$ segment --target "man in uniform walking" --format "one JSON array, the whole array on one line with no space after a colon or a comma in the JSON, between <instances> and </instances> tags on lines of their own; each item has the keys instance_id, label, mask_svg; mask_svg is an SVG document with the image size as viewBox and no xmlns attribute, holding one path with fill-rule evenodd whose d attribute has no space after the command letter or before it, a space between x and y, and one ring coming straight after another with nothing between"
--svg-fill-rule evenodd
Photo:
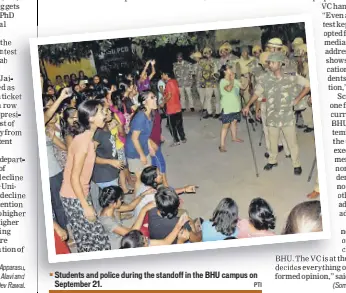
<instances>
[{"instance_id":1,"label":"man in uniform walking","mask_svg":"<svg viewBox=\"0 0 346 293\"><path fill-rule=\"evenodd\" d=\"M188 101L191 112L194 112L194 106L191 88L193 82L192 71L193 73L192 65L191 63L183 59L183 54L178 52L177 56L177 60L178 61L173 64L173 70L174 74L179 86L180 95L182 108L183 113L186 109L187 99Z\"/></svg>"},{"instance_id":2,"label":"man in uniform walking","mask_svg":"<svg viewBox=\"0 0 346 293\"><path fill-rule=\"evenodd\" d=\"M284 56L280 51L269 54L268 59L270 72L264 75L256 85L254 95L243 110L245 116L248 114L250 106L262 95L267 98L266 103L267 108L266 115L268 130L270 145L270 152L267 165L266 163L264 170L269 170L278 165L277 161L278 151L277 145L278 145L280 130L282 130L287 141L290 152L295 175L300 175L302 172L301 164L299 158L299 149L297 139L295 124L295 118L293 108L310 90L310 85L308 80L303 77L298 75L292 76L285 73L282 68L284 61ZM303 86L303 89L299 94L297 85Z\"/></svg>"},{"instance_id":3,"label":"man in uniform walking","mask_svg":"<svg viewBox=\"0 0 346 293\"><path fill-rule=\"evenodd\" d=\"M266 118L266 104L267 98L262 95L257 99L256 104L256 118L262 120L262 124L265 141L266 149L264 156L269 159L270 145L269 136ZM259 80L264 77L269 71L268 64L267 60L270 54L269 52L264 52L260 54L259 67L255 67L253 70L254 82L254 86L261 81ZM282 131L281 129L279 137L278 152L285 151L286 159L291 157L287 143Z\"/></svg>"}]
</instances>

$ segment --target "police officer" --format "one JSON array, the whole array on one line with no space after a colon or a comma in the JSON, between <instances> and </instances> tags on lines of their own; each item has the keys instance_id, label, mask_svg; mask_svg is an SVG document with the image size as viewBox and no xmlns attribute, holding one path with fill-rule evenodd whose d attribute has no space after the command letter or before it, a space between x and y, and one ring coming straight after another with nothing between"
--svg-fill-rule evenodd
<instances>
[{"instance_id":1,"label":"police officer","mask_svg":"<svg viewBox=\"0 0 346 293\"><path fill-rule=\"evenodd\" d=\"M259 60L260 54L263 52L262 47L259 45L254 45L252 49L252 56L256 58L257 60L258 62Z\"/></svg>"},{"instance_id":2,"label":"police officer","mask_svg":"<svg viewBox=\"0 0 346 293\"><path fill-rule=\"evenodd\" d=\"M252 69L251 82L254 86L255 84L256 74L258 74L262 73L263 69L262 64L260 64L260 55L261 55L263 51L261 46L259 45L254 45L252 48L252 56L255 58L253 64Z\"/></svg>"},{"instance_id":3,"label":"police officer","mask_svg":"<svg viewBox=\"0 0 346 293\"><path fill-rule=\"evenodd\" d=\"M181 100L182 109L183 113L186 109L186 104L187 100L188 100L191 112L194 112L194 106L191 88L193 81L192 73L193 73L192 65L189 61L183 60L183 54L178 52L177 57L177 62L173 63L173 71L176 79L179 85L180 96Z\"/></svg>"},{"instance_id":4,"label":"police officer","mask_svg":"<svg viewBox=\"0 0 346 293\"><path fill-rule=\"evenodd\" d=\"M282 67L285 58L281 52L273 52L268 57L269 67L270 71L263 76L256 85L254 95L243 110L243 114L247 115L249 111L249 107L262 95L266 98L266 115L268 130L270 145L270 155L268 159L268 163L265 165L264 170L269 170L278 165L277 160L278 151L277 146L279 139L280 130L282 130L287 141L290 152L295 175L300 175L302 172L301 164L299 158L299 148L297 142L297 138L295 124L295 118L293 108L310 90L310 85L308 80L299 75L293 76L285 73ZM297 85L301 85L304 89L299 93Z\"/></svg>"},{"instance_id":5,"label":"police officer","mask_svg":"<svg viewBox=\"0 0 346 293\"><path fill-rule=\"evenodd\" d=\"M227 41L220 46L219 51L220 58L218 64L218 69L217 67L218 72L220 70L222 66L227 64L233 67L234 67L235 63L240 59L232 53L232 47Z\"/></svg>"},{"instance_id":6,"label":"police officer","mask_svg":"<svg viewBox=\"0 0 346 293\"><path fill-rule=\"evenodd\" d=\"M251 89L251 73L252 69L255 65L255 58L251 56L249 56L249 47L245 46L241 48L241 56L239 60L238 59L237 64L239 64L240 77L240 81L244 89L242 92L244 97L245 103L247 103L251 97L250 91Z\"/></svg>"},{"instance_id":7,"label":"police officer","mask_svg":"<svg viewBox=\"0 0 346 293\"><path fill-rule=\"evenodd\" d=\"M297 59L296 68L297 68L297 72L300 76L301 75L307 79L309 79L309 71L307 55L307 48L306 44L302 44L295 47L296 48L294 54ZM313 123L313 114L312 109L308 102L310 95L308 95L302 99L300 103L295 106L295 110L298 111L303 111L301 112L304 122L304 124L306 127L304 131L306 133L312 132L314 128Z\"/></svg>"},{"instance_id":8,"label":"police officer","mask_svg":"<svg viewBox=\"0 0 346 293\"><path fill-rule=\"evenodd\" d=\"M295 51L297 46L304 44L304 42L303 38L299 37L297 37L297 39L296 37L292 43L292 45L293 53Z\"/></svg>"},{"instance_id":9,"label":"police officer","mask_svg":"<svg viewBox=\"0 0 346 293\"><path fill-rule=\"evenodd\" d=\"M205 112L206 112L204 100L205 96L205 88L202 88L202 84L201 82L202 76L201 63L203 62L202 58L203 58L202 54L199 51L195 52L189 57L196 62L192 65L193 73L193 74L195 78L197 91L199 96L202 107L202 111Z\"/></svg>"},{"instance_id":10,"label":"police officer","mask_svg":"<svg viewBox=\"0 0 346 293\"><path fill-rule=\"evenodd\" d=\"M262 120L262 124L266 147L266 151L264 156L269 159L270 145L266 116L266 99L264 96L260 96L256 102L256 118ZM260 66L260 70L257 67L253 70L254 80L255 87L257 83L260 83L260 79L264 77L269 71L268 64L267 60L270 54L269 52L261 53L259 62ZM282 131L280 131L279 143L278 148L278 152L285 150L286 159L291 157L287 143Z\"/></svg>"},{"instance_id":11,"label":"police officer","mask_svg":"<svg viewBox=\"0 0 346 293\"><path fill-rule=\"evenodd\" d=\"M266 45L266 51L272 52L276 52L281 51L281 50L283 46L282 40L279 38L273 38L269 40Z\"/></svg>"},{"instance_id":12,"label":"police officer","mask_svg":"<svg viewBox=\"0 0 346 293\"><path fill-rule=\"evenodd\" d=\"M204 88L204 96L203 98L204 104L207 110L203 118L207 119L212 116L216 119L220 116L220 93L218 89L217 80L216 74L218 73L218 64L216 60L212 56L212 49L208 47L203 49L203 54L204 58L202 62L200 62L201 70L201 87ZM215 115L213 115L212 98L213 94L215 98Z\"/></svg>"}]
</instances>

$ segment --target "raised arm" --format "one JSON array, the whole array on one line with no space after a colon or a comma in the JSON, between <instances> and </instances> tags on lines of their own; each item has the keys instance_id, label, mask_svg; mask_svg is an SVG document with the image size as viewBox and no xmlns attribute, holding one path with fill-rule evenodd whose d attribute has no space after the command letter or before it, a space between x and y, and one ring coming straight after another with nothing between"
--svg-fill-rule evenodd
<instances>
[{"instance_id":1,"label":"raised arm","mask_svg":"<svg viewBox=\"0 0 346 293\"><path fill-rule=\"evenodd\" d=\"M149 61L151 60L147 61L144 68L141 73L142 76L145 72L146 72L151 61Z\"/></svg>"},{"instance_id":2,"label":"raised arm","mask_svg":"<svg viewBox=\"0 0 346 293\"><path fill-rule=\"evenodd\" d=\"M155 66L156 62L157 61L153 60L151 62L151 66L152 70L150 75L149 76L149 80L150 80L155 76L156 72Z\"/></svg>"},{"instance_id":3,"label":"raised arm","mask_svg":"<svg viewBox=\"0 0 346 293\"><path fill-rule=\"evenodd\" d=\"M66 90L62 90L61 94L58 99L54 102L52 106L47 109L44 113L44 121L45 125L48 123L55 113L59 107L62 102L68 97L67 91Z\"/></svg>"}]
</instances>

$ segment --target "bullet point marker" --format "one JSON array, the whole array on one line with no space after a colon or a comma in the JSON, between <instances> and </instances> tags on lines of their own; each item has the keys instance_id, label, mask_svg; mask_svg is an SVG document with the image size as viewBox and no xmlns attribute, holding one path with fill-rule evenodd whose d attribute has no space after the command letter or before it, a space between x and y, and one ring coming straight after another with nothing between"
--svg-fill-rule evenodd
<instances>
[{"instance_id":1,"label":"bullet point marker","mask_svg":"<svg viewBox=\"0 0 346 293\"><path fill-rule=\"evenodd\" d=\"M48 274L51 276L53 276L53 273Z\"/></svg>"}]
</instances>

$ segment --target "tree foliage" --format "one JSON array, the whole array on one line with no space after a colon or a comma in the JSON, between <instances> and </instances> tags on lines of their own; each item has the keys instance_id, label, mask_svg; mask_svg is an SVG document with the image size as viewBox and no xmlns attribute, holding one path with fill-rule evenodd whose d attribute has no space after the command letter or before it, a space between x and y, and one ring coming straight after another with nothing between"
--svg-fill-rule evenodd
<instances>
[{"instance_id":1,"label":"tree foliage","mask_svg":"<svg viewBox=\"0 0 346 293\"><path fill-rule=\"evenodd\" d=\"M270 38L274 38L275 37L279 38L286 44L293 41L296 37L302 37L305 41L305 27L304 23L290 23L286 24L281 24L275 25L261 26L262 32L263 30L262 39L262 43L265 44Z\"/></svg>"},{"instance_id":2,"label":"tree foliage","mask_svg":"<svg viewBox=\"0 0 346 293\"><path fill-rule=\"evenodd\" d=\"M70 43L52 44L39 46L39 58L52 64L58 66L66 61L71 62L77 62L84 58L89 58L92 52L95 56L103 53L110 49L113 46L114 40L103 40L101 41L93 41Z\"/></svg>"},{"instance_id":3,"label":"tree foliage","mask_svg":"<svg viewBox=\"0 0 346 293\"><path fill-rule=\"evenodd\" d=\"M84 58L88 58L93 53L95 58L95 62L98 63L99 56L101 56L111 48L116 45L118 39L103 40L80 42L43 45L39 46L39 56L41 61L45 61L58 66L66 61L71 62L77 62ZM178 33L151 36L135 37L130 39L133 45L132 50L136 58L143 59L146 49L158 48L162 48L169 45L180 47L195 46L196 50L201 50L206 46L214 47L219 45L215 43L215 31L199 31L201 32ZM261 26L262 33L262 44L265 44L270 38L277 37L282 39L284 43L291 42L297 37L303 37L305 40L305 30L304 23L293 23L289 24L284 24Z\"/></svg>"},{"instance_id":4,"label":"tree foliage","mask_svg":"<svg viewBox=\"0 0 346 293\"><path fill-rule=\"evenodd\" d=\"M136 37L132 39L134 43L143 47L154 47L156 48L163 47L169 44L172 45L180 46L184 46L195 45L197 42L197 35L194 33L174 33L176 34L158 35L150 36Z\"/></svg>"}]
</instances>

